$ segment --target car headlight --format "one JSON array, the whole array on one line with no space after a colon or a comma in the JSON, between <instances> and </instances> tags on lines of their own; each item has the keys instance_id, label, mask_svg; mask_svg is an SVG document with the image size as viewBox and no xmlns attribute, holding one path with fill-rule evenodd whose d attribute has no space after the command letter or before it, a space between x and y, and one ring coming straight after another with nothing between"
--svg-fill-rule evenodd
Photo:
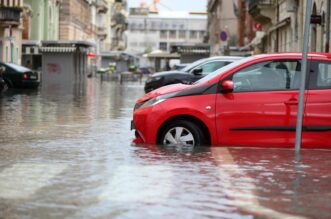
<instances>
[{"instance_id":1,"label":"car headlight","mask_svg":"<svg viewBox=\"0 0 331 219\"><path fill-rule=\"evenodd\" d=\"M175 96L177 93L178 92L174 92L172 93L171 93L155 97L148 100L144 102L138 103L135 105L134 110L140 109L142 108L146 108L152 106L154 106L170 98Z\"/></svg>"}]
</instances>

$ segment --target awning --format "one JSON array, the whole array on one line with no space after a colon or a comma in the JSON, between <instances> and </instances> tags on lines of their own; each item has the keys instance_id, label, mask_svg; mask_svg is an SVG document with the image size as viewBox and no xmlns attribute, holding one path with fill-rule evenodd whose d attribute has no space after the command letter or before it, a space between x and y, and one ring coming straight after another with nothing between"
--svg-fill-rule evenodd
<instances>
[{"instance_id":1,"label":"awning","mask_svg":"<svg viewBox=\"0 0 331 219\"><path fill-rule=\"evenodd\" d=\"M22 45L22 55L40 55L40 50L38 46L26 46Z\"/></svg>"},{"instance_id":2,"label":"awning","mask_svg":"<svg viewBox=\"0 0 331 219\"><path fill-rule=\"evenodd\" d=\"M256 34L255 38L251 41L252 42L248 44L252 46L256 46L260 44L261 44L264 37L266 35L264 31L257 31Z\"/></svg>"},{"instance_id":3,"label":"awning","mask_svg":"<svg viewBox=\"0 0 331 219\"><path fill-rule=\"evenodd\" d=\"M290 24L291 20L290 18L287 18L279 22L273 26L268 30L268 34L276 30L289 24Z\"/></svg>"},{"instance_id":4,"label":"awning","mask_svg":"<svg viewBox=\"0 0 331 219\"><path fill-rule=\"evenodd\" d=\"M159 53L155 53L153 54L154 53L147 54L147 58L162 58L160 59L165 58L169 59L173 58L176 59L180 58L180 55L176 53L172 53L163 52Z\"/></svg>"},{"instance_id":5,"label":"awning","mask_svg":"<svg viewBox=\"0 0 331 219\"><path fill-rule=\"evenodd\" d=\"M71 53L75 52L77 48L75 47L41 47L41 52L57 53Z\"/></svg>"}]
</instances>

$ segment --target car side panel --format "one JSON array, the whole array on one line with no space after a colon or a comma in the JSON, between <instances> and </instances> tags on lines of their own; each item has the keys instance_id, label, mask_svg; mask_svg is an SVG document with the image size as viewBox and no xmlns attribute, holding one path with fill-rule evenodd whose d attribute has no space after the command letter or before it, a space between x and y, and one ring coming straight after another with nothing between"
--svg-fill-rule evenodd
<instances>
[{"instance_id":1,"label":"car side panel","mask_svg":"<svg viewBox=\"0 0 331 219\"><path fill-rule=\"evenodd\" d=\"M143 139L144 143L151 144L155 144L157 139L157 135L160 128L166 121L174 117L183 116L192 116L198 119L206 125L210 132L211 140L211 144L216 144L216 130L214 120L215 122L215 94L209 94L207 95L198 95L181 97L171 98L155 106L136 110L134 114L135 127Z\"/></svg>"}]
</instances>

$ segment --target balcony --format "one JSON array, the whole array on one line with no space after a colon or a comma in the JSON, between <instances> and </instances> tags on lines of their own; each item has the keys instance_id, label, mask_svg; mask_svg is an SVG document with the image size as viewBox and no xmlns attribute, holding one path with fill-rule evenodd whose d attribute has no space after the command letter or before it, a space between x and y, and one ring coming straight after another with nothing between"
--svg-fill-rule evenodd
<instances>
[{"instance_id":1,"label":"balcony","mask_svg":"<svg viewBox=\"0 0 331 219\"><path fill-rule=\"evenodd\" d=\"M105 27L97 27L97 36L101 39L103 40L104 39L107 37L107 32Z\"/></svg>"},{"instance_id":2,"label":"balcony","mask_svg":"<svg viewBox=\"0 0 331 219\"><path fill-rule=\"evenodd\" d=\"M22 8L16 7L4 7L0 6L0 22L1 26L7 26L11 25L16 26L20 24L20 14L22 10Z\"/></svg>"},{"instance_id":3,"label":"balcony","mask_svg":"<svg viewBox=\"0 0 331 219\"><path fill-rule=\"evenodd\" d=\"M96 2L97 8L97 13L105 13L103 14L107 13L108 9L108 5L106 1L104 0L97 0L97 4Z\"/></svg>"},{"instance_id":4,"label":"balcony","mask_svg":"<svg viewBox=\"0 0 331 219\"><path fill-rule=\"evenodd\" d=\"M254 18L254 20L262 24L266 24L270 22L274 18L275 14L275 10L276 2L275 0L248 0L248 11L250 15Z\"/></svg>"}]
</instances>

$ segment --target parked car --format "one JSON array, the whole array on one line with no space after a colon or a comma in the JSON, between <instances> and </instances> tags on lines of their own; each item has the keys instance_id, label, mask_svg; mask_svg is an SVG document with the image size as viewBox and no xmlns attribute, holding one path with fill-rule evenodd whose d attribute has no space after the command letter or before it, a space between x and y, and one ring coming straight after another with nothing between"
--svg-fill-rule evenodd
<instances>
[{"instance_id":1,"label":"parked car","mask_svg":"<svg viewBox=\"0 0 331 219\"><path fill-rule=\"evenodd\" d=\"M6 63L0 62L0 67L4 67L5 69L3 76L4 81L5 81L9 88L35 88L39 86L38 75L37 73L32 71L32 70L22 66L16 64L10 63Z\"/></svg>"},{"instance_id":2,"label":"parked car","mask_svg":"<svg viewBox=\"0 0 331 219\"><path fill-rule=\"evenodd\" d=\"M295 132L301 71L301 53L280 53L278 54L266 54L249 57L228 65L210 74L191 85L177 84L160 88L145 95L137 101L134 109L132 126L136 131L136 137L135 141L150 144L159 144L190 145L194 146L201 145L249 146L270 147L293 147L295 142ZM331 54L325 53L308 53L309 65L305 95L302 141L302 147L319 148L331 148Z\"/></svg>"},{"instance_id":3,"label":"parked car","mask_svg":"<svg viewBox=\"0 0 331 219\"><path fill-rule=\"evenodd\" d=\"M181 70L177 70L169 71L154 73L146 80L144 89L146 93L147 93L160 87L167 85L179 83L188 84L192 83L196 81L210 73L226 65L242 58L243 57L227 56L217 56L219 57L214 57L202 59L192 63L187 66Z\"/></svg>"},{"instance_id":4,"label":"parked car","mask_svg":"<svg viewBox=\"0 0 331 219\"><path fill-rule=\"evenodd\" d=\"M4 80L3 77L3 73L5 70L5 68L4 67L0 67L0 93L1 93L7 90L7 85Z\"/></svg>"},{"instance_id":5,"label":"parked car","mask_svg":"<svg viewBox=\"0 0 331 219\"><path fill-rule=\"evenodd\" d=\"M150 67L141 67L138 69L140 73L141 72L143 74L152 74L154 72L152 68Z\"/></svg>"},{"instance_id":6,"label":"parked car","mask_svg":"<svg viewBox=\"0 0 331 219\"><path fill-rule=\"evenodd\" d=\"M178 64L175 64L173 68L175 70L181 70L190 64L188 63L182 63Z\"/></svg>"}]
</instances>

